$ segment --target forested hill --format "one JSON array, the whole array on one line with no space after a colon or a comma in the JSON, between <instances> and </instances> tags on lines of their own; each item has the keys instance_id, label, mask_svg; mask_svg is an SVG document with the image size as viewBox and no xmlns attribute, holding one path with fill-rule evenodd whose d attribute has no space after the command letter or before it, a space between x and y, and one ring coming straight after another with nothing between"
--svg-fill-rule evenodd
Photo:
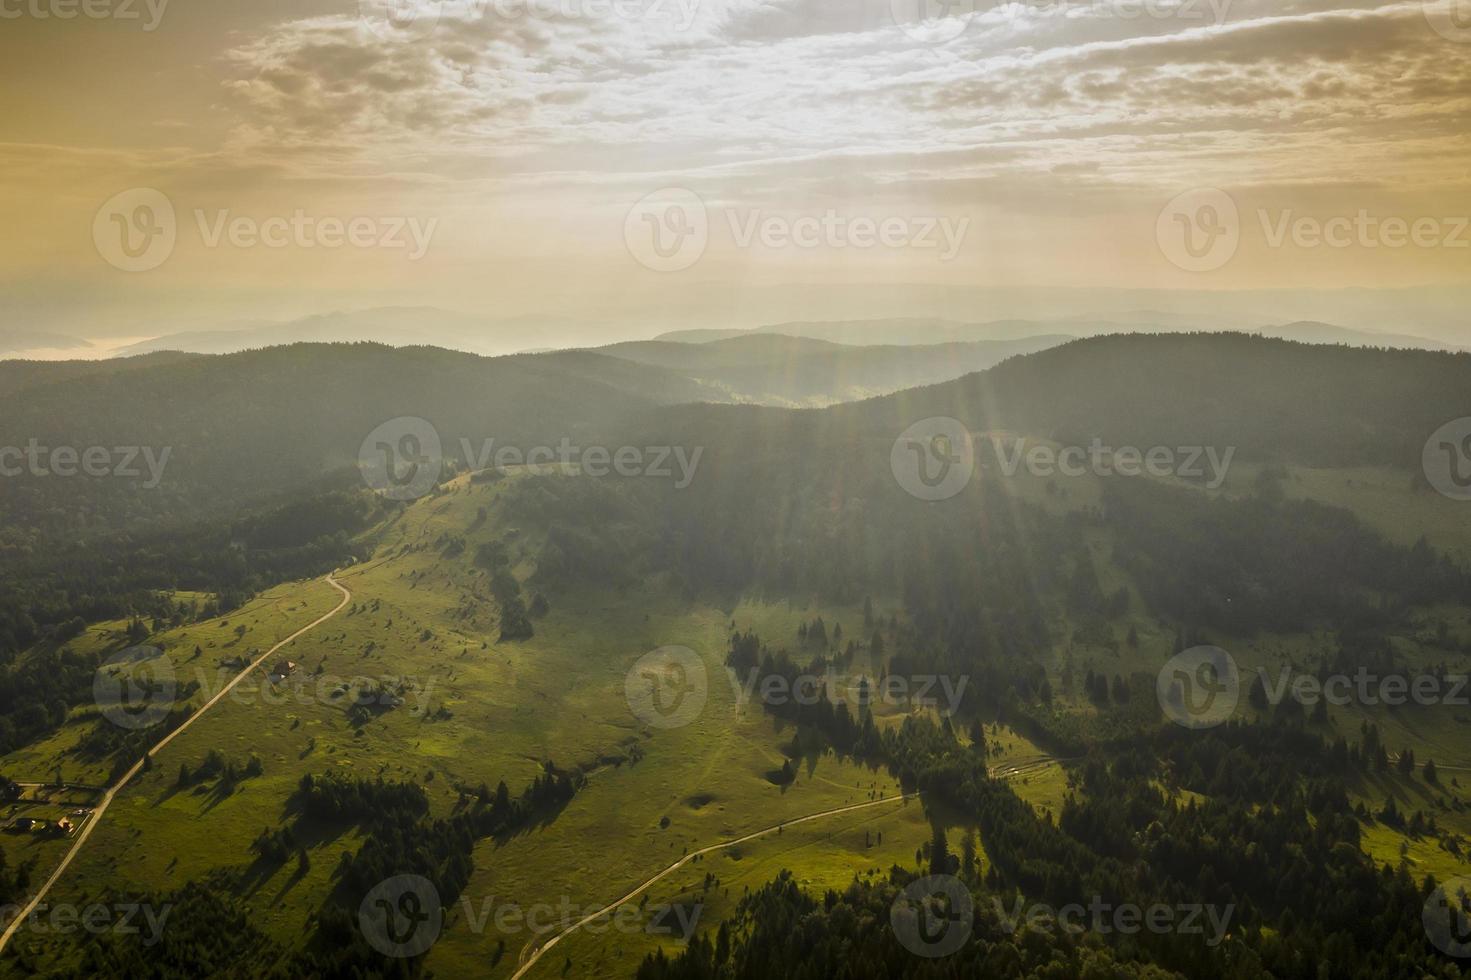
<instances>
[{"instance_id":1,"label":"forested hill","mask_svg":"<svg viewBox=\"0 0 1471 980\"><path fill-rule=\"evenodd\" d=\"M174 351L168 351L123 358L109 359L52 361L16 360L0 360L0 398L4 398L25 390L77 378L94 377L162 366L195 358L201 356Z\"/></svg>"},{"instance_id":2,"label":"forested hill","mask_svg":"<svg viewBox=\"0 0 1471 980\"><path fill-rule=\"evenodd\" d=\"M961 419L973 429L1006 429L1084 445L1095 436L1119 446L1237 446L1239 458L1274 459L1310 465L1391 464L1419 468L1421 446L1445 422L1471 414L1471 354L1312 345L1232 333L1107 336L1083 340L1006 362L985 373L833 410L833 426L898 432L913 421L940 414Z\"/></svg>"},{"instance_id":3,"label":"forested hill","mask_svg":"<svg viewBox=\"0 0 1471 980\"><path fill-rule=\"evenodd\" d=\"M800 458L827 462L872 452L885 459L894 439L913 422L931 416L953 416L975 430L1005 430L1084 445L1096 437L1111 445L1236 447L1238 460L1260 459L1322 465L1392 464L1418 471L1420 449L1438 426L1471 413L1471 355L1310 345L1238 334L1100 336L1017 358L954 381L815 412L688 403L726 400L728 392L692 379L677 369L588 352L489 358L432 348L392 348L380 345L297 345L228 355L89 367L83 375L54 381L55 371L13 369L20 390L0 395L0 446L24 446L31 438L52 446L148 447L171 451L163 482L147 494L121 480L20 478L7 480L0 518L73 534L101 522L114 529L133 518L230 507L354 465L362 440L381 423L404 415L430 419L443 438L445 455L459 458L461 439L500 446L639 439L658 444L707 447L707 467L737 460L745 467Z\"/></svg>"},{"instance_id":4,"label":"forested hill","mask_svg":"<svg viewBox=\"0 0 1471 980\"><path fill-rule=\"evenodd\" d=\"M25 389L0 400L0 446L25 447L31 438L48 447L141 447L170 452L162 483L144 492L135 481L91 478L61 479L24 474L7 480L0 516L11 527L20 518L34 532L56 527L76 534L95 524L116 531L134 518L216 510L304 484L334 470L354 466L362 440L380 424L403 415L428 418L442 434L446 455L458 456L460 438L524 446L584 435L590 423L603 424L657 404L695 400L717 394L667 369L586 353L547 359L530 356L491 358L433 348L392 348L377 344L281 346L232 355L168 359L154 366L91 370L80 376L43 384L34 375Z\"/></svg>"},{"instance_id":5,"label":"forested hill","mask_svg":"<svg viewBox=\"0 0 1471 980\"><path fill-rule=\"evenodd\" d=\"M711 405L658 413L663 436L726 449L747 460L769 456L838 459L855 453L874 452L886 459L894 439L912 423L937 415L958 418L973 431L1005 431L1085 446L1096 436L1111 446L1190 446L1237 447L1236 458L1328 466L1394 465L1419 472L1421 450L1430 435L1448 421L1471 414L1471 354L1311 345L1234 333L1107 336L1092 338L1009 360L991 369L948 382L812 412Z\"/></svg>"}]
</instances>

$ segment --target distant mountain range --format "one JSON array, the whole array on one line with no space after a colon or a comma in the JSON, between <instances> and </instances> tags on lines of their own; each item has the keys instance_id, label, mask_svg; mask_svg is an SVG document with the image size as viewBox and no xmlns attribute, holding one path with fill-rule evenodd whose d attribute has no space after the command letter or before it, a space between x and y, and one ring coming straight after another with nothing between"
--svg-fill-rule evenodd
<instances>
[{"instance_id":1,"label":"distant mountain range","mask_svg":"<svg viewBox=\"0 0 1471 980\"><path fill-rule=\"evenodd\" d=\"M919 317L784 321L748 329L683 329L660 333L652 340L680 344L707 344L752 335L779 335L820 340L851 347L870 346L932 347L937 345L1025 341L1031 351L1072 338L1122 333L1239 331L1313 343L1456 350L1456 345L1412 334L1372 331L1307 320L1263 327L1262 320L1241 320L1222 315L1191 316L1169 311L1142 309L1128 313L1058 318L1011 318L980 321ZM554 317L491 318L428 307L385 307L310 316L287 321L244 321L215 328L170 333L115 349L111 355L125 357L168 350L195 353L222 354L294 343L376 342L392 346L431 346L493 356L546 350L601 347L611 335L637 336L638 326ZM73 350L95 356L100 350L84 340L33 331L0 331L0 357L42 348L51 356Z\"/></svg>"},{"instance_id":2,"label":"distant mountain range","mask_svg":"<svg viewBox=\"0 0 1471 980\"><path fill-rule=\"evenodd\" d=\"M47 332L28 329L0 327L0 356L14 355L32 351L79 351L93 347L89 342L75 337Z\"/></svg>"},{"instance_id":3,"label":"distant mountain range","mask_svg":"<svg viewBox=\"0 0 1471 980\"><path fill-rule=\"evenodd\" d=\"M359 311L327 313L283 322L248 322L221 329L191 331L166 335L124 347L114 352L121 357L167 350L214 354L223 354L295 343L335 343L365 341L395 346L434 346L483 354L510 354L525 346L524 339L537 325L526 321L490 321L483 318L427 307L386 307Z\"/></svg>"},{"instance_id":4,"label":"distant mountain range","mask_svg":"<svg viewBox=\"0 0 1471 980\"><path fill-rule=\"evenodd\" d=\"M928 347L852 348L810 338L759 335L697 345L645 342L608 348L492 358L433 348L393 348L378 344L296 345L221 356L171 354L77 363L10 362L0 368L0 445L168 447L171 461L157 493L141 493L124 481L20 480L0 500L0 519L17 512L84 532L78 514L98 528L172 519L233 506L351 469L367 433L390 419L417 415L439 427L446 456L462 457L462 437L473 447L555 445L564 437L586 446L599 440L654 439L626 444L709 446L711 467L746 465L761 457L785 467L817 447L840 456L861 445L887 453L897 433L919 417L954 416L976 430L1000 429L1082 444L1096 436L1135 446L1239 446L1241 457L1325 465L1415 465L1426 433L1471 410L1471 355L1302 344L1236 333L1190 335L1170 332L1076 340L1024 355L1008 341ZM895 393L815 411L785 411L799 401L814 403L899 384ZM908 385L918 377L948 375L928 385ZM760 399L768 406L730 404ZM990 359L989 370L967 370Z\"/></svg>"},{"instance_id":5,"label":"distant mountain range","mask_svg":"<svg viewBox=\"0 0 1471 980\"><path fill-rule=\"evenodd\" d=\"M1070 338L1132 333L1217 332L1227 330L1297 341L1304 343L1455 351L1465 349L1452 344L1419 336L1358 330L1315 321L1299 321L1281 325L1233 328L1154 311L1144 311L1118 319L1072 318L1050 321L1015 319L970 323L930 318L913 318L781 323L748 330L697 330L668 332L654 340L682 343L711 343L751 335L778 334L852 345L923 345L1023 339L1051 340L1049 347Z\"/></svg>"},{"instance_id":6,"label":"distant mountain range","mask_svg":"<svg viewBox=\"0 0 1471 980\"><path fill-rule=\"evenodd\" d=\"M1073 338L1063 335L1044 335L1011 340L993 340L910 346L849 346L825 340L761 331L703 343L680 343L666 340L622 343L597 349L599 353L671 369L724 392L731 400L810 408L894 392L907 388L938 383L990 368L1009 358L1050 348Z\"/></svg>"},{"instance_id":7,"label":"distant mountain range","mask_svg":"<svg viewBox=\"0 0 1471 980\"><path fill-rule=\"evenodd\" d=\"M1264 336L1292 340L1303 343L1318 344L1340 344L1355 346L1448 351L1461 351L1467 348L1440 341L1412 335L1384 333L1356 330L1331 324L1312 321L1300 321L1279 326L1265 327L1256 332Z\"/></svg>"}]
</instances>

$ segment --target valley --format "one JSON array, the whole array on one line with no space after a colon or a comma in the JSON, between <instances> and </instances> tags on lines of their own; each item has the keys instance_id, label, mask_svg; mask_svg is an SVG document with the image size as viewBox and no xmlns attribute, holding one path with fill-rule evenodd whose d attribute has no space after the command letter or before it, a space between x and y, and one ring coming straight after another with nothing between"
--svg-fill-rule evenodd
<instances>
[{"instance_id":1,"label":"valley","mask_svg":"<svg viewBox=\"0 0 1471 980\"><path fill-rule=\"evenodd\" d=\"M812 414L728 406L679 407L600 423L624 445L679 447L699 462L682 481L562 464L447 465L419 497L400 501L341 483L328 492L354 523L291 560L317 564L317 575L277 580L229 611L209 589L157 594L158 614L90 622L67 640L37 642L10 666L113 660L142 645L150 673L172 693L150 724L119 728L109 699L86 697L52 729L0 755L0 772L34 791L59 771L71 785L116 788L77 802L90 812L69 837L33 842L0 833L7 867L29 867L28 907L172 909L186 924L163 929L171 963L205 947L249 943L252 976L392 963L433 975L624 977L673 963L752 923L755 897L787 880L805 896L869 895L945 866L1002 909L1011 881L1047 893L1027 850L1072 852L1123 791L1160 808L1155 823L1232 813L1247 826L1288 812L1253 766L1333 774L1365 861L1440 880L1464 874L1471 837L1471 709L1454 703L1294 703L1294 678L1354 662L1454 679L1471 671L1471 609L1456 591L1465 544L1457 505L1363 445L1342 465L1265 465L1257 442L1215 456L1220 478L1106 467L1000 466L978 449L976 472L955 501L918 501L890 473L891 414L1007 405L1003 429L973 417L974 439L1005 457L1018 434L1056 459L1071 444L1044 400L1006 394L1032 366L1023 361L937 388ZM1231 725L1197 734L1161 721L1154 680L1171 656L1205 642L1228 651L1243 679ZM76 975L152 954L134 933L42 929L25 913L11 921L0 964L7 975ZM377 888L432 881L427 944L398 946L367 927ZM285 570L301 503L251 516L252 568ZM1109 444L1148 446L1163 422L1105 397ZM199 934L198 915L230 915L243 925L229 940ZM1332 577L1302 577L1347 543ZM1127 776L1111 756L1153 760ZM1160 339L1145 348L1175 354L1186 341ZM1198 594L1175 588L1181 579L1216 583ZM1332 619L1362 608L1352 633Z\"/></svg>"}]
</instances>

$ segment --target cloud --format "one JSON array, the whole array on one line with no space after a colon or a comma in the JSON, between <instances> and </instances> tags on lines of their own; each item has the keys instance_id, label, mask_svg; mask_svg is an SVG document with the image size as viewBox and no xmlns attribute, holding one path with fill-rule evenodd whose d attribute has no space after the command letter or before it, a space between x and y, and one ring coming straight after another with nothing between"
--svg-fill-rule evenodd
<instances>
[{"instance_id":1,"label":"cloud","mask_svg":"<svg viewBox=\"0 0 1471 980\"><path fill-rule=\"evenodd\" d=\"M436 30L424 38L384 37L350 16L286 22L228 53L241 141L306 147L360 143L364 153L402 161L434 155L497 161L496 173L516 173L518 159L595 181L600 168L621 176L635 163L651 173L729 174L743 164L766 180L783 158L797 181L810 160L903 157L967 179L1021 167L1040 174L1156 172L1163 181L1183 136L1197 141L1191 167L1229 174L1241 170L1242 155L1284 137L1305 153L1320 153L1330 133L1339 150L1311 164L1350 174L1366 159L1397 155L1413 168L1439 172L1450 166L1443 143L1462 144L1471 73L1471 45L1447 45L1429 31L1418 3L1325 10L1320 3L1270 4L1242 0L1223 9L1188 0L1143 18L1124 16L1131 0L977 7L964 34L945 45L924 44L896 27L887 0L731 0L703 8L684 30L680 13L656 0L595 18L561 0L557 15L507 17L491 7L447 7ZM955 165L958 153L1006 147L1007 160ZM1389 143L1409 137L1422 143L1397 153Z\"/></svg>"}]
</instances>

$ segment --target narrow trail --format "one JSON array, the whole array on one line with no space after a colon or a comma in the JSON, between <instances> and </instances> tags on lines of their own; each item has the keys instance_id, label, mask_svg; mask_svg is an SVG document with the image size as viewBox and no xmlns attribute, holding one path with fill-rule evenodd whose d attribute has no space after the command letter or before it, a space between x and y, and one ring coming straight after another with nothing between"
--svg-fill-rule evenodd
<instances>
[{"instance_id":1,"label":"narrow trail","mask_svg":"<svg viewBox=\"0 0 1471 980\"><path fill-rule=\"evenodd\" d=\"M26 906L15 917L0 937L0 954L4 951L11 939L37 908L81 850L118 792L130 782L156 754L181 735L277 651L336 616L351 601L352 593L335 579L335 572L327 575L325 580L344 596L339 604L330 611L282 640L260 655L174 730L156 744L110 787L105 792L79 831L75 842Z\"/></svg>"},{"instance_id":2,"label":"narrow trail","mask_svg":"<svg viewBox=\"0 0 1471 980\"><path fill-rule=\"evenodd\" d=\"M531 970L541 958L563 938L583 926L611 912L637 897L654 884L676 871L696 857L738 845L773 833L782 828L834 815L895 802L917 799L920 794L914 793L826 810L790 820L736 839L712 845L693 852L648 879L620 899L570 925L533 950L534 940L521 949L519 967L510 980L519 980ZM1072 761L1044 755L1020 761L1009 766L1000 767L994 774L997 778L1011 778L1033 772L1052 764Z\"/></svg>"},{"instance_id":3,"label":"narrow trail","mask_svg":"<svg viewBox=\"0 0 1471 980\"><path fill-rule=\"evenodd\" d=\"M531 951L534 940L521 950L519 969L512 975L512 980L518 980L534 967L539 960L563 938L576 930L636 898L645 890L699 856L725 849L774 833L781 829L830 816L918 798L919 794L914 793L830 809L792 819L729 841L718 843L689 853L673 864L649 878L620 899L572 924L549 938L544 944Z\"/></svg>"}]
</instances>

